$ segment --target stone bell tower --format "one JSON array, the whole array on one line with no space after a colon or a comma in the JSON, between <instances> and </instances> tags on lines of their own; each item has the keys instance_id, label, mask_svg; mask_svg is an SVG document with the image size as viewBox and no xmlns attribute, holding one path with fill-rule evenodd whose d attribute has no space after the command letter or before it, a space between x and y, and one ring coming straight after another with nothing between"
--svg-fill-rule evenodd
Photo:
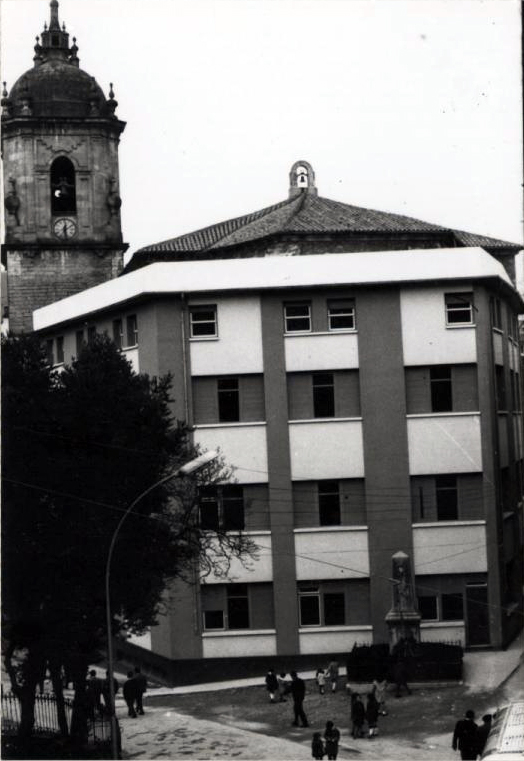
<instances>
[{"instance_id":1,"label":"stone bell tower","mask_svg":"<svg viewBox=\"0 0 524 761\"><path fill-rule=\"evenodd\" d=\"M9 328L12 333L32 331L32 310L115 277L120 273L127 244L123 243L121 231L118 156L119 138L126 125L114 115L117 105L111 84L107 100L96 80L79 68L78 48L74 36L70 45L65 25L60 26L58 15L58 0L50 0L50 26L46 25L34 48L34 66L19 78L8 93L4 82L1 102L2 150L4 169L5 242L2 247L2 261L7 270L9 313Z\"/></svg>"}]
</instances>

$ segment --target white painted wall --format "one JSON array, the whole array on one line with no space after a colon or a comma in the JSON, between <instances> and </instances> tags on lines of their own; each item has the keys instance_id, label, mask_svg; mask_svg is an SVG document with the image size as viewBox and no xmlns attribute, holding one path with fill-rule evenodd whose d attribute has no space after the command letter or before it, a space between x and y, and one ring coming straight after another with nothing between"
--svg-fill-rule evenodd
<instances>
[{"instance_id":1,"label":"white painted wall","mask_svg":"<svg viewBox=\"0 0 524 761\"><path fill-rule=\"evenodd\" d=\"M299 371L333 370L340 369L353 369L358 368L358 333L314 333L306 335L288 335L284 337L286 372Z\"/></svg>"},{"instance_id":2,"label":"white painted wall","mask_svg":"<svg viewBox=\"0 0 524 761\"><path fill-rule=\"evenodd\" d=\"M465 627L463 623L459 623L455 624L446 622L438 622L433 623L429 622L427 623L421 623L420 630L420 637L422 642L436 642L441 641L458 643L465 647L466 642Z\"/></svg>"},{"instance_id":3,"label":"white painted wall","mask_svg":"<svg viewBox=\"0 0 524 761\"><path fill-rule=\"evenodd\" d=\"M125 357L131 364L134 372L139 373L140 372L139 357L139 348L134 348L132 349L123 349L121 352Z\"/></svg>"},{"instance_id":4,"label":"white painted wall","mask_svg":"<svg viewBox=\"0 0 524 761\"><path fill-rule=\"evenodd\" d=\"M297 580L365 578L369 576L369 559L368 532L367 528L336 527L329 529L295 529L295 563Z\"/></svg>"},{"instance_id":5,"label":"white painted wall","mask_svg":"<svg viewBox=\"0 0 524 761\"><path fill-rule=\"evenodd\" d=\"M218 339L190 339L191 375L208 375L250 373L263 373L263 368L260 299L254 296L248 297L233 297L225 299L217 299L213 297L206 300L200 300L200 303L216 303L217 311ZM190 299L189 305L199 303Z\"/></svg>"},{"instance_id":6,"label":"white painted wall","mask_svg":"<svg viewBox=\"0 0 524 761\"><path fill-rule=\"evenodd\" d=\"M202 634L203 646L203 658L219 658L265 656L272 656L277 654L276 647L276 633L272 631L268 632L245 631L241 633L233 632L219 632Z\"/></svg>"},{"instance_id":7,"label":"white painted wall","mask_svg":"<svg viewBox=\"0 0 524 761\"><path fill-rule=\"evenodd\" d=\"M349 652L353 647L355 643L359 645L366 644L372 644L372 626L362 626L360 627L319 627L314 629L299 629L299 644L300 654L310 654L323 653L330 654L334 652ZM342 668L343 673L346 668ZM345 664L340 664L344 667Z\"/></svg>"},{"instance_id":8,"label":"white painted wall","mask_svg":"<svg viewBox=\"0 0 524 761\"><path fill-rule=\"evenodd\" d=\"M323 421L293 422L289 424L291 468L291 479L296 480L304 480L354 478L364 477L363 441L361 420Z\"/></svg>"},{"instance_id":9,"label":"white painted wall","mask_svg":"<svg viewBox=\"0 0 524 761\"><path fill-rule=\"evenodd\" d=\"M417 475L447 473L480 472L482 468L480 413L437 414L427 415L409 415L407 421L410 475Z\"/></svg>"},{"instance_id":10,"label":"white painted wall","mask_svg":"<svg viewBox=\"0 0 524 761\"><path fill-rule=\"evenodd\" d=\"M401 312L404 365L426 365L460 363L477 363L475 326L463 327L446 327L446 318L444 294L455 291L464 292L472 290L472 286L466 284L458 288L433 288L401 289Z\"/></svg>"},{"instance_id":11,"label":"white painted wall","mask_svg":"<svg viewBox=\"0 0 524 761\"><path fill-rule=\"evenodd\" d=\"M246 558L243 564L238 558L232 558L227 577L227 581L241 583L272 582L273 574L271 542L271 535L269 531L267 532L244 532L251 540L257 544L257 557L253 559ZM225 583L225 579L215 574L211 574L205 578L205 584L210 584Z\"/></svg>"},{"instance_id":12,"label":"white painted wall","mask_svg":"<svg viewBox=\"0 0 524 761\"><path fill-rule=\"evenodd\" d=\"M200 444L204 449L211 450L219 448L220 452L225 458L226 464L234 468L234 477L241 483L258 483L267 482L268 474L266 428L265 424L230 424L228 425L196 426L194 435L196 443Z\"/></svg>"},{"instance_id":13,"label":"white painted wall","mask_svg":"<svg viewBox=\"0 0 524 761\"><path fill-rule=\"evenodd\" d=\"M443 523L417 524L413 526L414 560L414 574L419 575L465 573L483 573L487 571L486 531L484 521L456 521Z\"/></svg>"}]
</instances>

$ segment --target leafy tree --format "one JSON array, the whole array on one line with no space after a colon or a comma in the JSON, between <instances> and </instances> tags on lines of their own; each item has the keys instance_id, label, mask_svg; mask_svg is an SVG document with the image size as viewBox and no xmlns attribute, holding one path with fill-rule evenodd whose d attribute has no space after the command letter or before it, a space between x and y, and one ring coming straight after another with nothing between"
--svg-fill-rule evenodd
<instances>
[{"instance_id":1,"label":"leafy tree","mask_svg":"<svg viewBox=\"0 0 524 761\"><path fill-rule=\"evenodd\" d=\"M75 683L75 707L72 731L81 738L85 730L85 677L88 664L97 658L106 640L104 574L111 538L125 510L143 491L199 453L190 443L186 426L173 420L169 406L170 377L158 379L136 374L108 337L100 336L85 346L77 359L60 373L52 372L35 337L8 338L3 345L3 508L5 661L14 689L21 699L24 713L21 733L31 733L35 690L47 665L56 691L60 691L60 673L63 668ZM168 579L193 577L194 569L205 563L223 574L232 557L247 558L255 549L243 534L208 534L197 527L198 488L232 476L221 461L211 463L191 477L173 479L141 499L122 526L114 551L111 574L112 633L140 633L155 623Z\"/></svg>"}]
</instances>

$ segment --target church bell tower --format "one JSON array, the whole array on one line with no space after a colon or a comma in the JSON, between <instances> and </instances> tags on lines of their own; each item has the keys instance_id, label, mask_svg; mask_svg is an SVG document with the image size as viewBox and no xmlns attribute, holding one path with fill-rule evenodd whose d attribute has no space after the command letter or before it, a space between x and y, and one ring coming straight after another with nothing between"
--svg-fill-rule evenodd
<instances>
[{"instance_id":1,"label":"church bell tower","mask_svg":"<svg viewBox=\"0 0 524 761\"><path fill-rule=\"evenodd\" d=\"M51 0L49 27L46 23L41 36L36 38L34 66L19 78L8 93L4 82L1 102L2 150L4 169L5 242L2 247L2 261L7 271L10 332L15 333L31 331L33 310L115 277L121 272L127 244L123 243L121 230L118 158L119 139L126 125L114 115L117 105L111 84L107 99L94 78L79 68L78 48L74 36L70 45L65 25L60 26L58 15L58 0Z\"/></svg>"}]
</instances>

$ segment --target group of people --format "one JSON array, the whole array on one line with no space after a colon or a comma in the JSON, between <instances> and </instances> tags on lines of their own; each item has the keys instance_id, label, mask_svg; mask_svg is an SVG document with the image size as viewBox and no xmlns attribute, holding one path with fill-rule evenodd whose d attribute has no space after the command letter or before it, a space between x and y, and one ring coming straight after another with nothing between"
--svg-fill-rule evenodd
<instances>
[{"instance_id":1,"label":"group of people","mask_svg":"<svg viewBox=\"0 0 524 761\"><path fill-rule=\"evenodd\" d=\"M332 660L328 665L326 669L319 667L316 672L315 678L318 688L320 694L325 694L326 683L329 683L332 694L337 691L339 680L339 665L336 660Z\"/></svg>"},{"instance_id":2,"label":"group of people","mask_svg":"<svg viewBox=\"0 0 524 761\"><path fill-rule=\"evenodd\" d=\"M311 751L313 759L323 759L326 754L329 759L337 760L340 732L334 725L333 721L327 721L326 724L323 738L321 732L315 732L313 735Z\"/></svg>"},{"instance_id":3,"label":"group of people","mask_svg":"<svg viewBox=\"0 0 524 761\"><path fill-rule=\"evenodd\" d=\"M466 711L465 718L458 721L455 726L452 741L452 747L454 751L459 750L461 755L461 759L473 761L482 754L484 749L491 726L492 718L492 714L487 714L482 717L482 725L476 725L474 711L470 709Z\"/></svg>"},{"instance_id":4,"label":"group of people","mask_svg":"<svg viewBox=\"0 0 524 761\"><path fill-rule=\"evenodd\" d=\"M293 726L299 726L299 720L303 727L308 727L309 724L303 708L303 703L305 696L305 682L298 676L296 671L290 671L290 680L287 679L286 672L282 672L277 676L273 668L268 670L265 679L265 683L270 699L270 703L282 702L286 702L286 695L291 695L293 702Z\"/></svg>"},{"instance_id":5,"label":"group of people","mask_svg":"<svg viewBox=\"0 0 524 761\"><path fill-rule=\"evenodd\" d=\"M386 715L384 708L384 703L381 704L377 698L375 691L368 692L366 706L362 701L361 696L357 693L351 693L351 720L352 724L351 735L354 739L365 737L364 725L367 721L367 735L370 740L378 734L378 719L380 714Z\"/></svg>"},{"instance_id":6,"label":"group of people","mask_svg":"<svg viewBox=\"0 0 524 761\"><path fill-rule=\"evenodd\" d=\"M89 718L93 721L98 717L113 715L114 707L111 702L110 677L108 670L105 679L98 677L95 669L91 669L86 680L86 699ZM142 673L140 667L136 666L134 671L129 671L123 687L123 696L128 708L128 715L132 717L144 714L143 705L143 696L147 689L147 679ZM120 686L117 679L113 677L113 695L117 696Z\"/></svg>"}]
</instances>

